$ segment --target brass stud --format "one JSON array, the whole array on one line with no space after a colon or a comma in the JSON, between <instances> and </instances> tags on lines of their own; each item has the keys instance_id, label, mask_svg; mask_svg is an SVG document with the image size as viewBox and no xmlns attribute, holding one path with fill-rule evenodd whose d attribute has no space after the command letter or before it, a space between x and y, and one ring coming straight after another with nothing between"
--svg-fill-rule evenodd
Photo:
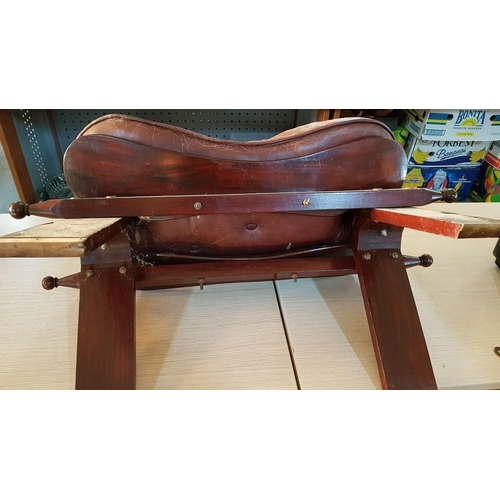
<instances>
[{"instance_id":1,"label":"brass stud","mask_svg":"<svg viewBox=\"0 0 500 500\"><path fill-rule=\"evenodd\" d=\"M122 274L126 274L128 270L128 268L124 266L123 266L119 268L119 272Z\"/></svg>"},{"instance_id":2,"label":"brass stud","mask_svg":"<svg viewBox=\"0 0 500 500\"><path fill-rule=\"evenodd\" d=\"M200 210L202 207L203 206L201 202L196 202L195 204L194 202L194 207L196 210Z\"/></svg>"},{"instance_id":3,"label":"brass stud","mask_svg":"<svg viewBox=\"0 0 500 500\"><path fill-rule=\"evenodd\" d=\"M307 198L303 200L302 203L303 206L309 206L310 204L310 199L307 199Z\"/></svg>"},{"instance_id":4,"label":"brass stud","mask_svg":"<svg viewBox=\"0 0 500 500\"><path fill-rule=\"evenodd\" d=\"M391 252L391 256L393 259L397 259L399 258L399 254L397 252L393 252L392 254Z\"/></svg>"},{"instance_id":5,"label":"brass stud","mask_svg":"<svg viewBox=\"0 0 500 500\"><path fill-rule=\"evenodd\" d=\"M204 286L205 280L203 278L199 278L198 281L200 289L201 290L205 289L204 288Z\"/></svg>"},{"instance_id":6,"label":"brass stud","mask_svg":"<svg viewBox=\"0 0 500 500\"><path fill-rule=\"evenodd\" d=\"M93 276L94 272L93 269L87 269L86 272L86 276L89 277Z\"/></svg>"},{"instance_id":7,"label":"brass stud","mask_svg":"<svg viewBox=\"0 0 500 500\"><path fill-rule=\"evenodd\" d=\"M291 277L292 277L293 281L296 283L298 278L298 274L297 273L293 273Z\"/></svg>"},{"instance_id":8,"label":"brass stud","mask_svg":"<svg viewBox=\"0 0 500 500\"><path fill-rule=\"evenodd\" d=\"M364 252L363 257L366 260L370 260L371 258L371 254L369 253L365 253Z\"/></svg>"}]
</instances>

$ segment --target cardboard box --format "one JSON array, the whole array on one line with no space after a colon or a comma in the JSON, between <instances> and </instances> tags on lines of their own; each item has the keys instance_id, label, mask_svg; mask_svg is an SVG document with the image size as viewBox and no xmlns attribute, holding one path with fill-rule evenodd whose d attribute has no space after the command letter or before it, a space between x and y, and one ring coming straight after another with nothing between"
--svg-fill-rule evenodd
<instances>
[{"instance_id":1,"label":"cardboard box","mask_svg":"<svg viewBox=\"0 0 500 500\"><path fill-rule=\"evenodd\" d=\"M458 191L458 201L465 201L469 195L472 187L480 170L478 166L461 166L440 168L438 167L413 167L409 166L403 188L424 187L438 191L447 188L452 188Z\"/></svg>"},{"instance_id":2,"label":"cardboard box","mask_svg":"<svg viewBox=\"0 0 500 500\"><path fill-rule=\"evenodd\" d=\"M485 161L481 167L471 192L471 198L477 201L484 202L500 202L500 165L498 168Z\"/></svg>"},{"instance_id":3,"label":"cardboard box","mask_svg":"<svg viewBox=\"0 0 500 500\"><path fill-rule=\"evenodd\" d=\"M466 166L480 166L490 146L490 142L482 141L474 141L454 140L450 141L442 140L426 140L418 139L414 136L410 135L407 140L405 146L405 150L409 166L443 167L463 165Z\"/></svg>"},{"instance_id":4,"label":"cardboard box","mask_svg":"<svg viewBox=\"0 0 500 500\"><path fill-rule=\"evenodd\" d=\"M486 155L485 160L491 165L497 168L500 168L500 141L496 142L493 142L491 145L489 150Z\"/></svg>"},{"instance_id":5,"label":"cardboard box","mask_svg":"<svg viewBox=\"0 0 500 500\"><path fill-rule=\"evenodd\" d=\"M404 110L401 119L401 123L412 134L419 139L460 140L487 141L498 141L500 138L500 110Z\"/></svg>"}]
</instances>

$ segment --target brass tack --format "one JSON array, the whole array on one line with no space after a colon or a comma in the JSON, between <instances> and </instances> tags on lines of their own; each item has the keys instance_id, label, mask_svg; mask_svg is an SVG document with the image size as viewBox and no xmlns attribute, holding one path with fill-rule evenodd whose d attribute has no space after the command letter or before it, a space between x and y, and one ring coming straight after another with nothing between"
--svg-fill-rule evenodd
<instances>
[{"instance_id":1,"label":"brass tack","mask_svg":"<svg viewBox=\"0 0 500 500\"><path fill-rule=\"evenodd\" d=\"M90 277L93 276L94 272L93 269L87 269L86 272L86 276Z\"/></svg>"},{"instance_id":2,"label":"brass tack","mask_svg":"<svg viewBox=\"0 0 500 500\"><path fill-rule=\"evenodd\" d=\"M122 274L126 274L128 270L127 267L123 266L119 268L119 272Z\"/></svg>"},{"instance_id":3,"label":"brass tack","mask_svg":"<svg viewBox=\"0 0 500 500\"><path fill-rule=\"evenodd\" d=\"M310 199L307 199L307 198L303 200L302 203L303 206L309 206L310 204Z\"/></svg>"},{"instance_id":4,"label":"brass tack","mask_svg":"<svg viewBox=\"0 0 500 500\"><path fill-rule=\"evenodd\" d=\"M366 260L370 260L371 258L371 254L369 253L365 253L364 252L363 257Z\"/></svg>"},{"instance_id":5,"label":"brass tack","mask_svg":"<svg viewBox=\"0 0 500 500\"><path fill-rule=\"evenodd\" d=\"M399 258L399 254L397 252L393 252L392 254L391 252L391 256L394 260L395 259Z\"/></svg>"}]
</instances>

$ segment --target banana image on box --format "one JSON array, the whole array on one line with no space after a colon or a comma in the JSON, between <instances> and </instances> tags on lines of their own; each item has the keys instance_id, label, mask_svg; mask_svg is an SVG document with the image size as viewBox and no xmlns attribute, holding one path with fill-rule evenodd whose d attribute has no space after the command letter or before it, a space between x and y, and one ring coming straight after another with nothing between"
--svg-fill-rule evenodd
<instances>
[{"instance_id":1,"label":"banana image on box","mask_svg":"<svg viewBox=\"0 0 500 500\"><path fill-rule=\"evenodd\" d=\"M429 155L429 152L425 152L423 151L419 148L417 148L414 152L413 157L414 161L418 164L423 164L427 159Z\"/></svg>"},{"instance_id":2,"label":"banana image on box","mask_svg":"<svg viewBox=\"0 0 500 500\"><path fill-rule=\"evenodd\" d=\"M470 160L471 163L475 163L479 162L483 159L486 154L486 148L481 149L483 150L477 151L473 151L469 152L469 156Z\"/></svg>"},{"instance_id":3,"label":"banana image on box","mask_svg":"<svg viewBox=\"0 0 500 500\"><path fill-rule=\"evenodd\" d=\"M490 144L489 142L472 141L457 140L453 141L427 140L418 140L414 136L410 136L405 145L405 151L409 165L441 168L459 166L480 166L488 151Z\"/></svg>"}]
</instances>

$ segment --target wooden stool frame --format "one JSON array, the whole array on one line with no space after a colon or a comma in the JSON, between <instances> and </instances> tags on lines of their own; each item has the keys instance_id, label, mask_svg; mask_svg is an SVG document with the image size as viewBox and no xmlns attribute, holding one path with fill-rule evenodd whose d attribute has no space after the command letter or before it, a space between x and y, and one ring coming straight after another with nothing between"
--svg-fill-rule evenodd
<instances>
[{"instance_id":1,"label":"wooden stool frame","mask_svg":"<svg viewBox=\"0 0 500 500\"><path fill-rule=\"evenodd\" d=\"M451 202L456 199L456 192L449 190L437 192L426 189L375 189L359 191L230 195L175 196L52 200L28 206L20 202L11 204L10 213L15 218L33 215L55 218L119 218L87 238L77 250L72 246L71 254L53 249L53 255L72 255L81 257L81 272L62 278L45 277L42 284L48 290L61 286L80 289L76 377L76 389L134 389L136 376L135 317L135 291L184 286L198 285L202 288L210 284L358 274L368 322L383 389L437 389L436 383L417 309L407 274L407 268L417 265L426 267L432 263L431 256L412 257L401 255L401 240L404 228L409 227L454 237L471 237L500 236L500 222L455 215L451 217L416 208L393 208L421 206L440 200ZM344 249L329 248L301 256L266 259L243 259L144 266L134 256L127 232L140 217L181 214L275 212L345 209L350 233L349 242ZM16 245L0 252L0 256L38 256L32 244L26 243L27 251L15 235L9 235Z\"/></svg>"}]
</instances>

